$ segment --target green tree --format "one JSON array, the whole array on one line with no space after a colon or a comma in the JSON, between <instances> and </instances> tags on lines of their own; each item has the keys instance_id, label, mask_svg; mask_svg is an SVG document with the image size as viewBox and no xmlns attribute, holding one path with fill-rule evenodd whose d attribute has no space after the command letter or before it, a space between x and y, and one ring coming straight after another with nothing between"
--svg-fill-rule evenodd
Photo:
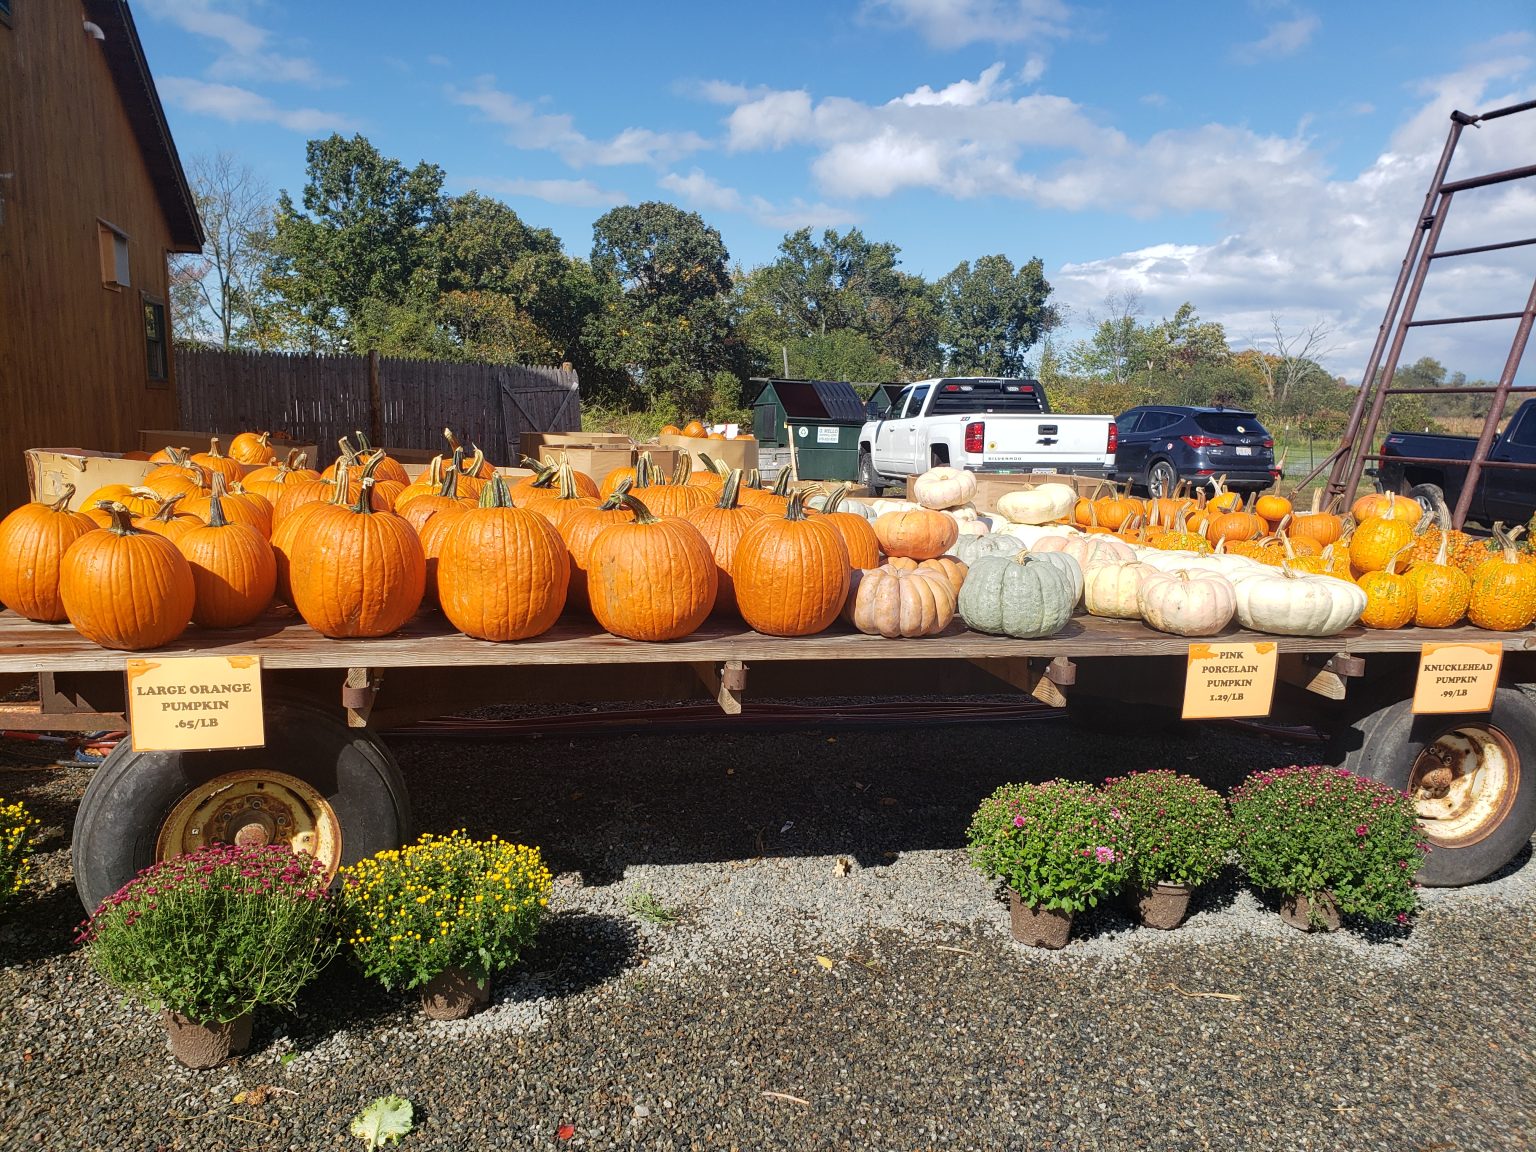
<instances>
[{"instance_id":1,"label":"green tree","mask_svg":"<svg viewBox=\"0 0 1536 1152\"><path fill-rule=\"evenodd\" d=\"M900 380L904 366L884 354L864 334L843 328L823 335L804 336L794 339L787 345L791 376L796 378L874 383Z\"/></svg>"},{"instance_id":2,"label":"green tree","mask_svg":"<svg viewBox=\"0 0 1536 1152\"><path fill-rule=\"evenodd\" d=\"M1018 376L1025 370L1025 354L1056 321L1056 314L1047 302L1052 286L1044 279L1042 262L1036 257L1016 269L1004 254L980 257L973 266L965 260L935 284L939 321L939 339L946 352L945 370L955 374Z\"/></svg>"},{"instance_id":3,"label":"green tree","mask_svg":"<svg viewBox=\"0 0 1536 1152\"><path fill-rule=\"evenodd\" d=\"M196 206L204 224L205 242L201 253L174 255L171 260L172 330L178 340L217 344L225 348L250 343L254 335L253 320L259 304L261 271L271 242L273 212L270 192L251 168L226 151L213 156L194 156L187 169Z\"/></svg>"}]
</instances>

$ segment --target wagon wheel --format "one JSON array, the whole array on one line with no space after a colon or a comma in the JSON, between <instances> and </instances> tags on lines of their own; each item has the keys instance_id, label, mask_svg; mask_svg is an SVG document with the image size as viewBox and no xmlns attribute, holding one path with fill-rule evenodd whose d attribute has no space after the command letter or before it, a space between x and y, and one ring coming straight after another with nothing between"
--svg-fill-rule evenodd
<instances>
[{"instance_id":1,"label":"wagon wheel","mask_svg":"<svg viewBox=\"0 0 1536 1152\"><path fill-rule=\"evenodd\" d=\"M369 729L347 728L338 711L305 700L268 700L264 748L192 752L137 752L124 740L97 769L81 801L73 836L72 859L77 890L86 909L91 911L143 868L166 858L219 842L255 846L280 842L323 861L330 876L341 866L400 844L410 833L410 810L404 782L388 750Z\"/></svg>"}]
</instances>

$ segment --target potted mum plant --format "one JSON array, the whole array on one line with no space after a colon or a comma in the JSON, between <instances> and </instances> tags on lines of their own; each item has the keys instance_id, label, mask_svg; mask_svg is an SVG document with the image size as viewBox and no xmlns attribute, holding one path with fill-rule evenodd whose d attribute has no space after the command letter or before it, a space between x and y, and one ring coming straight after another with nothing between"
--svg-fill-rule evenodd
<instances>
[{"instance_id":1,"label":"potted mum plant","mask_svg":"<svg viewBox=\"0 0 1536 1152\"><path fill-rule=\"evenodd\" d=\"M1419 905L1414 876L1428 850L1412 800L1402 792L1344 769L1320 766L1296 766L1254 773L1233 792L1231 804L1241 865L1254 886L1280 894L1282 919L1302 930L1338 929L1343 914L1371 922L1406 922Z\"/></svg>"},{"instance_id":2,"label":"potted mum plant","mask_svg":"<svg viewBox=\"0 0 1536 1152\"><path fill-rule=\"evenodd\" d=\"M1039 784L1004 784L981 803L968 830L969 857L974 866L991 878L1005 882L1010 890L1011 932L1017 941L1039 947L1060 948L1067 944L1073 915L1120 889L1125 876L1124 831L1122 820L1099 793L1085 783L1055 780Z\"/></svg>"},{"instance_id":3,"label":"potted mum plant","mask_svg":"<svg viewBox=\"0 0 1536 1152\"><path fill-rule=\"evenodd\" d=\"M1235 834L1224 798L1198 780L1169 770L1154 770L1105 780L1103 795L1124 820L1124 846L1127 869L1127 893L1143 925L1168 931L1179 926L1187 915L1193 890L1217 875L1235 843Z\"/></svg>"},{"instance_id":4,"label":"potted mum plant","mask_svg":"<svg viewBox=\"0 0 1536 1152\"><path fill-rule=\"evenodd\" d=\"M338 949L324 864L280 845L252 847L215 845L150 866L105 901L81 928L90 963L114 986L164 1012L170 1051L188 1068L210 1068L249 1046L252 1011L259 1005L292 1006L299 990L322 970Z\"/></svg>"},{"instance_id":5,"label":"potted mum plant","mask_svg":"<svg viewBox=\"0 0 1536 1152\"><path fill-rule=\"evenodd\" d=\"M460 830L444 837L425 834L413 845L375 855L344 870L342 891L347 943L363 971L390 989L421 989L423 1012L434 1019L461 1019L489 1002L492 975L514 965L523 951L534 940L552 888L552 878L536 849L498 839L474 840Z\"/></svg>"},{"instance_id":6,"label":"potted mum plant","mask_svg":"<svg viewBox=\"0 0 1536 1152\"><path fill-rule=\"evenodd\" d=\"M5 802L0 799L0 913L17 897L25 885L33 852L37 822L20 802Z\"/></svg>"}]
</instances>

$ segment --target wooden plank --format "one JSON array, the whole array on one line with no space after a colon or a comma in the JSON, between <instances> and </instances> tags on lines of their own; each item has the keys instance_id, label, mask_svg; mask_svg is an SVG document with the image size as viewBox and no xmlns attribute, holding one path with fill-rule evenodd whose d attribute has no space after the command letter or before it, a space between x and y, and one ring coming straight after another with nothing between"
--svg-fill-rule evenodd
<instances>
[{"instance_id":1,"label":"wooden plank","mask_svg":"<svg viewBox=\"0 0 1536 1152\"><path fill-rule=\"evenodd\" d=\"M717 702L727 715L740 715L742 710L742 697L745 687L745 664L739 660L729 660L721 664L694 662L692 666L706 690Z\"/></svg>"},{"instance_id":2,"label":"wooden plank","mask_svg":"<svg viewBox=\"0 0 1536 1152\"><path fill-rule=\"evenodd\" d=\"M382 683L382 678L367 667L348 667L342 691L342 702L347 714L347 723L349 727L359 728L367 726Z\"/></svg>"},{"instance_id":3,"label":"wooden plank","mask_svg":"<svg viewBox=\"0 0 1536 1152\"><path fill-rule=\"evenodd\" d=\"M1347 693L1347 678L1363 675L1363 662L1347 653L1324 659L1322 653L1282 653L1279 658L1276 674L1278 680L1291 684L1328 699L1345 700Z\"/></svg>"}]
</instances>

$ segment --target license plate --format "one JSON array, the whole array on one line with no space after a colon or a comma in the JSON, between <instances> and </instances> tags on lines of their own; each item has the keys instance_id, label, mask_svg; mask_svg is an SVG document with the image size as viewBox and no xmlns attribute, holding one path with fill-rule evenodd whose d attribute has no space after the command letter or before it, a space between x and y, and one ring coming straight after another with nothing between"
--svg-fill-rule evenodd
<instances>
[{"instance_id":1,"label":"license plate","mask_svg":"<svg viewBox=\"0 0 1536 1152\"><path fill-rule=\"evenodd\" d=\"M1031 467L1031 474L1053 474L1056 470L1051 467Z\"/></svg>"},{"instance_id":2,"label":"license plate","mask_svg":"<svg viewBox=\"0 0 1536 1152\"><path fill-rule=\"evenodd\" d=\"M1251 456L1254 450L1250 447L1242 447L1240 446L1235 449L1236 454L1242 456Z\"/></svg>"}]
</instances>

